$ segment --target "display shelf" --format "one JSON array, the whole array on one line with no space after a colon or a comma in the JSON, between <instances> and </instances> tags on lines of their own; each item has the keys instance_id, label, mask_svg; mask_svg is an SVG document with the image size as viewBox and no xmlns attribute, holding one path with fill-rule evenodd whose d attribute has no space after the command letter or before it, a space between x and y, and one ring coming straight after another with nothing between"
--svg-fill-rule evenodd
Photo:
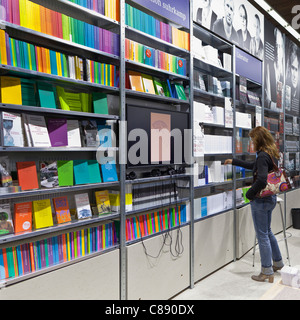
<instances>
[{"instance_id":1,"label":"display shelf","mask_svg":"<svg viewBox=\"0 0 300 320\"><path fill-rule=\"evenodd\" d=\"M115 115L98 114L94 113L82 112L73 111L69 110L55 109L46 108L34 106L15 105L13 104L4 104L0 103L0 110L20 111L24 112L37 113L49 114L54 115L58 115L68 117L92 118L99 119L115 120L115 121L119 120L119 116Z\"/></svg>"},{"instance_id":2,"label":"display shelf","mask_svg":"<svg viewBox=\"0 0 300 320\"><path fill-rule=\"evenodd\" d=\"M119 186L119 182L103 182L101 183L85 185L76 185L68 187L64 187L44 189L38 189L14 193L0 194L0 200L5 200L23 198L27 198L32 197L49 195L58 194L68 193L72 192L89 190L98 189L104 189L113 187L117 187Z\"/></svg>"},{"instance_id":3,"label":"display shelf","mask_svg":"<svg viewBox=\"0 0 300 320\"><path fill-rule=\"evenodd\" d=\"M0 21L0 28L4 28L9 35L10 36L17 39L34 44L38 46L45 47L57 51L63 52L63 53L72 51L72 55L77 55L92 60L99 59L104 62L109 62L118 65L119 63L119 56L112 54L79 44L56 37L51 35L46 34L30 29L20 26L1 20Z\"/></svg>"},{"instance_id":4,"label":"display shelf","mask_svg":"<svg viewBox=\"0 0 300 320\"><path fill-rule=\"evenodd\" d=\"M87 87L85 88L97 89L97 91L101 90L101 92L106 93L115 94L119 93L119 87L114 87L93 83L87 81L68 78L40 72L12 66L0 64L0 75L6 75L23 77L33 79L31 78L42 80L46 80L50 81L59 85L64 83L78 88Z\"/></svg>"},{"instance_id":5,"label":"display shelf","mask_svg":"<svg viewBox=\"0 0 300 320\"><path fill-rule=\"evenodd\" d=\"M5 153L12 152L16 152L20 153L27 152L96 152L100 150L101 151L111 151L115 152L119 150L118 149L117 147L109 147L105 148L101 147L44 147L46 148L38 147L0 147L0 151Z\"/></svg>"},{"instance_id":6,"label":"display shelf","mask_svg":"<svg viewBox=\"0 0 300 320\"><path fill-rule=\"evenodd\" d=\"M133 180L126 180L126 184L130 184L134 185L139 184L143 184L155 182L170 181L181 179L189 179L190 177L189 175L185 174L174 174L176 175L172 175L155 177L140 178Z\"/></svg>"},{"instance_id":7,"label":"display shelf","mask_svg":"<svg viewBox=\"0 0 300 320\"><path fill-rule=\"evenodd\" d=\"M126 38L143 44L152 47L156 49L159 49L170 54L184 58L189 58L190 53L187 49L180 48L168 42L146 33L138 30L127 25L125 29L126 33Z\"/></svg>"},{"instance_id":8,"label":"display shelf","mask_svg":"<svg viewBox=\"0 0 300 320\"><path fill-rule=\"evenodd\" d=\"M194 98L196 98L214 103L215 105L216 103L224 105L224 103L225 97L220 95L215 94L210 92L205 91L200 89L194 88Z\"/></svg>"},{"instance_id":9,"label":"display shelf","mask_svg":"<svg viewBox=\"0 0 300 320\"><path fill-rule=\"evenodd\" d=\"M217 66L212 64L210 64L195 57L194 58L194 66L195 68L210 74L216 77L224 79L232 78L233 74L233 73L227 70L222 67Z\"/></svg>"},{"instance_id":10,"label":"display shelf","mask_svg":"<svg viewBox=\"0 0 300 320\"><path fill-rule=\"evenodd\" d=\"M49 236L49 235L53 236L60 233L67 232L70 230L81 229L84 227L91 227L96 224L107 221L111 221L119 218L119 213L112 214L106 214L102 216L93 216L92 218L83 220L73 220L72 222L63 224L56 225L45 229L34 230L31 232L16 234L12 234L5 236L0 236L0 246L5 244L5 245L9 244L13 245L15 241L16 242L22 241L30 239L30 240L34 241L34 238L39 237Z\"/></svg>"},{"instance_id":11,"label":"display shelf","mask_svg":"<svg viewBox=\"0 0 300 320\"><path fill-rule=\"evenodd\" d=\"M39 4L45 7L50 9L64 14L93 25L115 32L119 32L120 25L118 21L112 19L93 10L91 10L77 4L67 0L58 0L54 1L44 0L32 0L32 2Z\"/></svg>"}]
</instances>

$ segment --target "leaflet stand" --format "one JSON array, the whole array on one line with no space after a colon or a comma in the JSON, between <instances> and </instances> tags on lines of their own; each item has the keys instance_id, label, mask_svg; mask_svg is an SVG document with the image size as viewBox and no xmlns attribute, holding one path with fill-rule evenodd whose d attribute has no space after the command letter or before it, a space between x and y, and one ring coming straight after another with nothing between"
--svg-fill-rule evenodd
<instances>
[{"instance_id":1,"label":"leaflet stand","mask_svg":"<svg viewBox=\"0 0 300 320\"><path fill-rule=\"evenodd\" d=\"M286 248L288 263L289 261L289 266L291 266L290 261L290 259L288 247L286 233L286 223L284 218L283 215L282 209L281 202L284 202L284 200L277 196L277 203L279 204L281 217L283 230L284 238ZM255 260L256 244L256 234L254 239L253 256L253 268L255 264Z\"/></svg>"}]
</instances>

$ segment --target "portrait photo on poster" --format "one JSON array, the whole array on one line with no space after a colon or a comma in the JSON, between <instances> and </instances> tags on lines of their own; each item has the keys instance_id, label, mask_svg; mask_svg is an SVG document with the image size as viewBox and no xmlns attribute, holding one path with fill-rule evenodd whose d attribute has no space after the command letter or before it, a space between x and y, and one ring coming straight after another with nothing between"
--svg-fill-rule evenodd
<instances>
[{"instance_id":1,"label":"portrait photo on poster","mask_svg":"<svg viewBox=\"0 0 300 320\"><path fill-rule=\"evenodd\" d=\"M264 16L252 5L246 0L194 0L193 15L194 21L244 50L249 53L262 60L264 52Z\"/></svg>"}]
</instances>

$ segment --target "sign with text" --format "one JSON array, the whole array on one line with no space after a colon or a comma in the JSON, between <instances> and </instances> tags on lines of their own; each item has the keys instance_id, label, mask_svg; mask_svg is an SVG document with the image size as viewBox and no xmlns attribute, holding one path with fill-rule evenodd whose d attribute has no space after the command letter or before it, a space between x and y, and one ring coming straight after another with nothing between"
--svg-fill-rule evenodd
<instances>
[{"instance_id":1,"label":"sign with text","mask_svg":"<svg viewBox=\"0 0 300 320\"><path fill-rule=\"evenodd\" d=\"M133 1L150 10L188 29L190 28L190 7L189 0L133 0Z\"/></svg>"},{"instance_id":2,"label":"sign with text","mask_svg":"<svg viewBox=\"0 0 300 320\"><path fill-rule=\"evenodd\" d=\"M241 76L245 77L260 84L262 84L262 62L238 48L236 48L236 73Z\"/></svg>"}]
</instances>

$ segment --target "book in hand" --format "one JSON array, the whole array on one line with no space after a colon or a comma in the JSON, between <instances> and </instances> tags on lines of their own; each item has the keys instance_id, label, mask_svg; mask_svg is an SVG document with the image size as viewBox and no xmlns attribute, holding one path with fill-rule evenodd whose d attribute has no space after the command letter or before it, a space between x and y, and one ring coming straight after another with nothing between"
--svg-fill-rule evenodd
<instances>
[{"instance_id":1,"label":"book in hand","mask_svg":"<svg viewBox=\"0 0 300 320\"><path fill-rule=\"evenodd\" d=\"M45 161L41 161L40 164L40 180L41 188L55 188L59 186L58 178L57 163L56 161L51 161L49 162Z\"/></svg>"},{"instance_id":2,"label":"book in hand","mask_svg":"<svg viewBox=\"0 0 300 320\"><path fill-rule=\"evenodd\" d=\"M58 225L59 224L65 223L71 221L71 217L69 207L68 200L66 196L62 196L62 197L53 198L53 203L56 215Z\"/></svg>"},{"instance_id":3,"label":"book in hand","mask_svg":"<svg viewBox=\"0 0 300 320\"><path fill-rule=\"evenodd\" d=\"M77 212L77 216L78 220L84 219L92 217L92 213L88 195L88 193L83 193L85 194L76 194L75 196L75 200Z\"/></svg>"},{"instance_id":4,"label":"book in hand","mask_svg":"<svg viewBox=\"0 0 300 320\"><path fill-rule=\"evenodd\" d=\"M51 147L51 144L46 124L44 116L34 115L27 114L27 119L28 127L33 147Z\"/></svg>"},{"instance_id":5,"label":"book in hand","mask_svg":"<svg viewBox=\"0 0 300 320\"><path fill-rule=\"evenodd\" d=\"M24 141L22 125L21 116L20 114L9 113L7 112L2 112L3 130L3 136L4 146L11 147L24 147Z\"/></svg>"},{"instance_id":6,"label":"book in hand","mask_svg":"<svg viewBox=\"0 0 300 320\"><path fill-rule=\"evenodd\" d=\"M34 161L29 161L25 162L18 162L16 163L17 169L19 186L21 187L22 191L30 190L34 189L38 189L39 187L37 175L36 164Z\"/></svg>"},{"instance_id":7,"label":"book in hand","mask_svg":"<svg viewBox=\"0 0 300 320\"><path fill-rule=\"evenodd\" d=\"M34 225L35 229L39 229L53 226L53 221L51 205L50 199L43 199L45 200L41 200L33 201L33 217Z\"/></svg>"},{"instance_id":8,"label":"book in hand","mask_svg":"<svg viewBox=\"0 0 300 320\"><path fill-rule=\"evenodd\" d=\"M16 203L14 206L14 217L15 233L28 232L32 230L32 202L26 202L22 203Z\"/></svg>"},{"instance_id":9,"label":"book in hand","mask_svg":"<svg viewBox=\"0 0 300 320\"><path fill-rule=\"evenodd\" d=\"M4 203L0 204L0 236L11 234L15 233L14 232L13 222L12 219L10 205L9 203Z\"/></svg>"},{"instance_id":10,"label":"book in hand","mask_svg":"<svg viewBox=\"0 0 300 320\"><path fill-rule=\"evenodd\" d=\"M110 213L111 211L109 195L108 189L103 191L96 191L95 194L96 202L99 216L105 213Z\"/></svg>"}]
</instances>

